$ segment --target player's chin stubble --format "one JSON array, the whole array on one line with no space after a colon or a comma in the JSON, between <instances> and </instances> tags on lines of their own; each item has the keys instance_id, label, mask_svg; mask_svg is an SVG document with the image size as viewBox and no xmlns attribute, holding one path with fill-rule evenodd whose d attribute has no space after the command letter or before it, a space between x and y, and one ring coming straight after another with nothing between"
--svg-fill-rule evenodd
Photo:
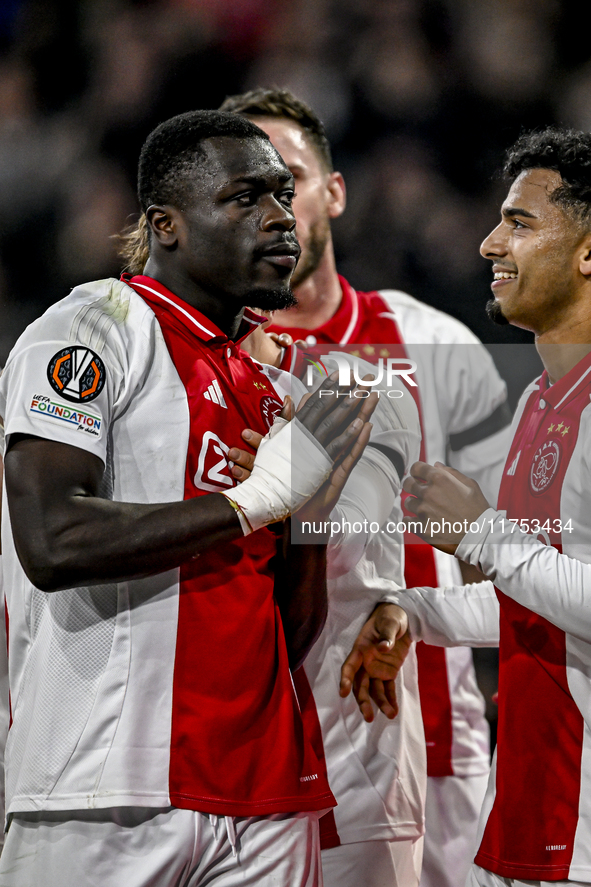
<instances>
[{"instance_id":1,"label":"player's chin stubble","mask_svg":"<svg viewBox=\"0 0 591 887\"><path fill-rule=\"evenodd\" d=\"M497 300L493 298L486 303L486 312L489 319L498 325L507 325L510 323L503 313L501 305Z\"/></svg>"},{"instance_id":2,"label":"player's chin stubble","mask_svg":"<svg viewBox=\"0 0 591 887\"><path fill-rule=\"evenodd\" d=\"M258 288L252 290L249 294L245 303L247 305L270 311L287 309L297 305L297 301L289 285L272 289Z\"/></svg>"}]
</instances>

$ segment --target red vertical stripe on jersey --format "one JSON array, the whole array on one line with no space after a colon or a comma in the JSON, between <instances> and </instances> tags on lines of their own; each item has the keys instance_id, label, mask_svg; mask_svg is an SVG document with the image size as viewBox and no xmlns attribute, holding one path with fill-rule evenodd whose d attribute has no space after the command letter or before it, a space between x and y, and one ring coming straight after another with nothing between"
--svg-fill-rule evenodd
<instances>
[{"instance_id":1,"label":"red vertical stripe on jersey","mask_svg":"<svg viewBox=\"0 0 591 887\"><path fill-rule=\"evenodd\" d=\"M265 528L245 538L211 548L193 561L181 566L178 622L173 687L169 788L172 805L214 814L242 816L321 809L334 805L334 799L304 729L290 673L280 614L274 598L274 574L271 562L276 553L276 538ZM266 376L238 346L214 328L215 335L200 332L195 324L188 325L185 314L200 314L185 304L179 313L174 299L158 300L160 284L150 282L157 292L147 295L144 287L137 290L156 312L170 356L186 391L190 422L184 498L189 499L228 489L236 484L229 471L227 452L232 445L241 444L240 433L246 426L264 434L281 403ZM194 318L206 327L212 323L200 315Z\"/></svg>"},{"instance_id":2,"label":"red vertical stripe on jersey","mask_svg":"<svg viewBox=\"0 0 591 887\"><path fill-rule=\"evenodd\" d=\"M321 730L316 707L311 687L304 669L300 667L293 675L294 684L298 698L303 721L306 729L307 734L310 738L317 758L321 767L326 775L326 763ZM327 849L340 846L341 842L338 833L333 809L319 819L321 849Z\"/></svg>"},{"instance_id":3,"label":"red vertical stripe on jersey","mask_svg":"<svg viewBox=\"0 0 591 887\"><path fill-rule=\"evenodd\" d=\"M420 700L426 740L428 775L436 777L453 775L452 756L452 709L449 689L445 648L428 645L421 641L416 646L418 668ZM436 587L438 583L433 549L425 544L410 544L405 545L405 579L407 587L425 586Z\"/></svg>"}]
</instances>

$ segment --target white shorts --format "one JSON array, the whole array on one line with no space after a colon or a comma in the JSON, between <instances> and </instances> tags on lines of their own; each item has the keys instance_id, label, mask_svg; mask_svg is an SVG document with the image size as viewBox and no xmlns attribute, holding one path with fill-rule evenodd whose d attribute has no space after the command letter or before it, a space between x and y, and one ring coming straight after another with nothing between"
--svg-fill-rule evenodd
<instances>
[{"instance_id":1,"label":"white shorts","mask_svg":"<svg viewBox=\"0 0 591 887\"><path fill-rule=\"evenodd\" d=\"M422 871L420 887L463 887L477 849L477 831L480 812L488 781L488 774L460 777L453 776L439 777L428 777L425 814L426 828Z\"/></svg>"},{"instance_id":2,"label":"white shorts","mask_svg":"<svg viewBox=\"0 0 591 887\"><path fill-rule=\"evenodd\" d=\"M321 851L324 887L418 887L421 865L423 837L414 840L380 841L367 841L343 844L337 847Z\"/></svg>"},{"instance_id":3,"label":"white shorts","mask_svg":"<svg viewBox=\"0 0 591 887\"><path fill-rule=\"evenodd\" d=\"M175 808L120 807L89 811L42 812L13 814L0 861L0 884L4 887L156 887L196 887L213 884L222 887L322 887L318 819L317 813L278 814L266 817L232 818L217 817Z\"/></svg>"},{"instance_id":4,"label":"white shorts","mask_svg":"<svg viewBox=\"0 0 591 887\"><path fill-rule=\"evenodd\" d=\"M589 887L589 882L566 880L557 881L521 880L502 877L473 864L470 870L466 883L466 887L544 887L545 884L548 887Z\"/></svg>"}]
</instances>

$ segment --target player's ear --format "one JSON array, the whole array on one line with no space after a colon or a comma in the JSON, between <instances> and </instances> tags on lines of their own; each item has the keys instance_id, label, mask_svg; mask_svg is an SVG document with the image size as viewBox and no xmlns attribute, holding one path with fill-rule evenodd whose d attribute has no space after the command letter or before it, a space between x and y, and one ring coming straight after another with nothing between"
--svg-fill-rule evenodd
<instances>
[{"instance_id":1,"label":"player's ear","mask_svg":"<svg viewBox=\"0 0 591 887\"><path fill-rule=\"evenodd\" d=\"M179 218L178 213L173 207L166 205L152 205L146 209L146 216L148 224L156 241L166 248L171 248L175 246L178 240L178 235L177 226Z\"/></svg>"},{"instance_id":2,"label":"player's ear","mask_svg":"<svg viewBox=\"0 0 591 887\"><path fill-rule=\"evenodd\" d=\"M591 278L591 232L586 235L581 244L578 251L579 261L579 271L586 277Z\"/></svg>"},{"instance_id":3,"label":"player's ear","mask_svg":"<svg viewBox=\"0 0 591 887\"><path fill-rule=\"evenodd\" d=\"M328 212L330 218L337 218L344 212L346 205L346 188L343 176L338 172L333 172L328 175L327 188L329 193Z\"/></svg>"}]
</instances>

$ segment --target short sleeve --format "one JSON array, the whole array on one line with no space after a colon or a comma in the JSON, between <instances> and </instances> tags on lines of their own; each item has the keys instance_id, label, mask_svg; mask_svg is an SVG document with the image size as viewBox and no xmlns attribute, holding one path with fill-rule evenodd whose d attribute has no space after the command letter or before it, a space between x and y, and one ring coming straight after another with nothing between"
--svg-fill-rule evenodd
<instances>
[{"instance_id":1,"label":"short sleeve","mask_svg":"<svg viewBox=\"0 0 591 887\"><path fill-rule=\"evenodd\" d=\"M13 434L30 435L78 447L96 455L105 463L109 428L126 373L125 363L129 361L129 345L121 327L106 310L114 302L109 288L103 285L106 295L91 290L75 291L27 328L11 353L0 381L0 413L3 417L6 438Z\"/></svg>"}]
</instances>

